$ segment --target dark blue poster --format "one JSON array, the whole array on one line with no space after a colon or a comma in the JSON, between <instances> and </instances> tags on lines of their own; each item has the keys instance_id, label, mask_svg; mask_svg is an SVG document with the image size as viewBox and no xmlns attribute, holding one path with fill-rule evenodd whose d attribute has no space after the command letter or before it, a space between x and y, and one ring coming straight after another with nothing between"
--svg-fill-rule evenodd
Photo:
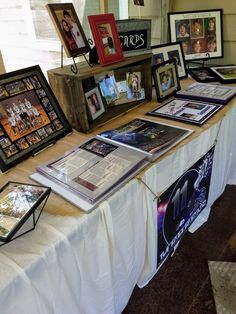
<instances>
[{"instance_id":1,"label":"dark blue poster","mask_svg":"<svg viewBox=\"0 0 236 314\"><path fill-rule=\"evenodd\" d=\"M157 206L158 241L158 246L157 269L164 261L172 252L175 246L185 233L191 224L206 206L208 198L213 161L214 151L214 147L189 169L174 183L161 195L158 201Z\"/></svg>"}]
</instances>

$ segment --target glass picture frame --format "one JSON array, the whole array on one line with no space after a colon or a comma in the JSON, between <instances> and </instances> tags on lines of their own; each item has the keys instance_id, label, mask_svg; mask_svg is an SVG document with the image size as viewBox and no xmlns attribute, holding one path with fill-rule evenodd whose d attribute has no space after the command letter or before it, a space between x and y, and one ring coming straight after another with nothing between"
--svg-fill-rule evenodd
<instances>
[{"instance_id":1,"label":"glass picture frame","mask_svg":"<svg viewBox=\"0 0 236 314\"><path fill-rule=\"evenodd\" d=\"M182 42L183 49L186 61L201 59L218 58L223 58L223 38L222 9L215 9L211 10L186 11L182 12L168 12L169 37L171 42L175 42L178 41Z\"/></svg>"},{"instance_id":2,"label":"glass picture frame","mask_svg":"<svg viewBox=\"0 0 236 314\"><path fill-rule=\"evenodd\" d=\"M172 58L176 58L177 69L178 71L178 75L180 79L185 78L188 76L186 66L183 50L181 42L174 42L176 43L171 43L151 46L153 56L152 57L152 65L155 65L163 62L168 60Z\"/></svg>"},{"instance_id":3,"label":"glass picture frame","mask_svg":"<svg viewBox=\"0 0 236 314\"><path fill-rule=\"evenodd\" d=\"M43 209L51 192L51 188L46 186L24 183L9 181L4 186L0 188L0 240L3 244L8 242L34 229L37 223Z\"/></svg>"},{"instance_id":4,"label":"glass picture frame","mask_svg":"<svg viewBox=\"0 0 236 314\"><path fill-rule=\"evenodd\" d=\"M85 54L91 50L87 39L78 17L74 7L72 3L51 3L46 5L46 8L53 23L55 27L57 33L68 57L75 57L80 55Z\"/></svg>"},{"instance_id":5,"label":"glass picture frame","mask_svg":"<svg viewBox=\"0 0 236 314\"><path fill-rule=\"evenodd\" d=\"M67 119L51 89L40 67L38 65L7 73L0 76L0 168L3 172L16 165L24 159L35 154L65 135L73 131Z\"/></svg>"},{"instance_id":6,"label":"glass picture frame","mask_svg":"<svg viewBox=\"0 0 236 314\"><path fill-rule=\"evenodd\" d=\"M103 66L121 61L124 59L123 51L122 50L119 37L117 28L114 16L115 15L111 13L107 13L109 14L89 15L88 19L92 33L98 55L99 59L100 65Z\"/></svg>"},{"instance_id":7,"label":"glass picture frame","mask_svg":"<svg viewBox=\"0 0 236 314\"><path fill-rule=\"evenodd\" d=\"M180 91L180 84L177 69L176 63L176 59L171 59L158 64L152 66L152 70L154 82L154 86L156 91L157 99L160 103L167 99L174 95L179 89Z\"/></svg>"},{"instance_id":8,"label":"glass picture frame","mask_svg":"<svg viewBox=\"0 0 236 314\"><path fill-rule=\"evenodd\" d=\"M85 95L87 106L89 118L91 118L91 120L95 120L101 116L105 111L105 109L101 95L99 88L96 86L85 93Z\"/></svg>"}]
</instances>

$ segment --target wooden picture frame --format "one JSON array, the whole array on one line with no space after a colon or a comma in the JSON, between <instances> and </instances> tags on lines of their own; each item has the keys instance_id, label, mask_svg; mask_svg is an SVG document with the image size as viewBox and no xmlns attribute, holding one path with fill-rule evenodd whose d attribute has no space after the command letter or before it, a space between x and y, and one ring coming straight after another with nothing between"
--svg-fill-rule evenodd
<instances>
[{"instance_id":1,"label":"wooden picture frame","mask_svg":"<svg viewBox=\"0 0 236 314\"><path fill-rule=\"evenodd\" d=\"M80 55L85 54L91 50L82 27L74 7L72 3L57 3L53 4L47 4L46 7L49 14L55 27L57 33L68 57L75 57Z\"/></svg>"},{"instance_id":2,"label":"wooden picture frame","mask_svg":"<svg viewBox=\"0 0 236 314\"><path fill-rule=\"evenodd\" d=\"M185 78L188 76L186 66L183 50L181 42L174 42L176 43L171 43L159 45L151 46L152 51L153 55L152 60L152 65L154 65L168 60L172 58L176 58L177 69L178 71L178 75L180 79Z\"/></svg>"},{"instance_id":3,"label":"wooden picture frame","mask_svg":"<svg viewBox=\"0 0 236 314\"><path fill-rule=\"evenodd\" d=\"M152 66L153 76L154 80L154 84L158 101L161 102L169 98L175 94L180 88L179 78L177 72L176 60L174 59L170 59L159 64Z\"/></svg>"},{"instance_id":4,"label":"wooden picture frame","mask_svg":"<svg viewBox=\"0 0 236 314\"><path fill-rule=\"evenodd\" d=\"M121 61L124 59L123 53L120 42L116 24L115 19L113 14L110 13L108 14L92 15L88 17L89 22L95 43L100 63L101 66L103 66Z\"/></svg>"},{"instance_id":5,"label":"wooden picture frame","mask_svg":"<svg viewBox=\"0 0 236 314\"><path fill-rule=\"evenodd\" d=\"M94 120L101 116L105 111L104 105L102 99L101 94L98 87L95 87L85 93L85 95L87 106L89 117L92 119L90 120Z\"/></svg>"},{"instance_id":6,"label":"wooden picture frame","mask_svg":"<svg viewBox=\"0 0 236 314\"><path fill-rule=\"evenodd\" d=\"M235 83L236 81L236 65L226 65L228 66L224 66L212 67L210 68L216 76L221 83Z\"/></svg>"},{"instance_id":7,"label":"wooden picture frame","mask_svg":"<svg viewBox=\"0 0 236 314\"><path fill-rule=\"evenodd\" d=\"M72 131L72 130L43 73L38 65L35 66L7 73L0 76L0 110L1 114L0 119L0 170L5 171L14 166L24 159L36 153Z\"/></svg>"},{"instance_id":8,"label":"wooden picture frame","mask_svg":"<svg viewBox=\"0 0 236 314\"><path fill-rule=\"evenodd\" d=\"M191 60L215 58L223 58L223 52L222 9L214 9L212 10L186 11L182 12L168 12L169 36L171 42L181 41L182 43L186 62L187 61Z\"/></svg>"}]
</instances>

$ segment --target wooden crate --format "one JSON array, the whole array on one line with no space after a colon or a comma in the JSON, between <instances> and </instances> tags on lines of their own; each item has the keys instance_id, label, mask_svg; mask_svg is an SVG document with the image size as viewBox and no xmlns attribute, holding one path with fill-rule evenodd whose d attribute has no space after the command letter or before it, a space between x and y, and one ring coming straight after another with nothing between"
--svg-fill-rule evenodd
<instances>
[{"instance_id":1,"label":"wooden crate","mask_svg":"<svg viewBox=\"0 0 236 314\"><path fill-rule=\"evenodd\" d=\"M137 56L127 57L123 61L104 67L97 65L90 67L85 61L83 62L77 63L78 71L77 75L71 71L70 66L65 66L61 68L52 69L47 72L50 85L64 112L72 127L78 131L89 132L102 125L108 121L123 114L147 101L151 101L152 97L151 59L152 54L148 53ZM108 108L106 112L100 117L93 121L89 121L87 113L87 106L84 92L83 83L88 79L103 72L120 69L128 67L131 69L136 66L140 67L142 74L142 78L144 85L146 99L130 102L120 105Z\"/></svg>"}]
</instances>

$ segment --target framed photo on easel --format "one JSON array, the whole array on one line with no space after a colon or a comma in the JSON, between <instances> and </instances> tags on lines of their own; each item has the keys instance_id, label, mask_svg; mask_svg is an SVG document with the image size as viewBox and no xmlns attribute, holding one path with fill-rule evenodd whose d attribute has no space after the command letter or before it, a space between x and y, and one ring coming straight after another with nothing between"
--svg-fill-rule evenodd
<instances>
[{"instance_id":1,"label":"framed photo on easel","mask_svg":"<svg viewBox=\"0 0 236 314\"><path fill-rule=\"evenodd\" d=\"M58 35L68 57L75 57L86 53L90 51L90 47L89 45L82 27L76 12L72 3L55 3L53 4L47 4L46 7L49 14L52 20Z\"/></svg>"},{"instance_id":2,"label":"framed photo on easel","mask_svg":"<svg viewBox=\"0 0 236 314\"><path fill-rule=\"evenodd\" d=\"M171 43L172 42L180 41L182 44L186 61L190 60L214 58L219 58L223 57L223 40L222 9L214 9L212 10L186 11L182 12L172 12L168 13L169 33Z\"/></svg>"},{"instance_id":3,"label":"framed photo on easel","mask_svg":"<svg viewBox=\"0 0 236 314\"><path fill-rule=\"evenodd\" d=\"M103 66L124 60L123 52L121 46L117 28L115 20L114 15L110 13L111 14L106 14L94 15L88 16L88 18L91 29L95 43L100 63Z\"/></svg>"}]
</instances>

